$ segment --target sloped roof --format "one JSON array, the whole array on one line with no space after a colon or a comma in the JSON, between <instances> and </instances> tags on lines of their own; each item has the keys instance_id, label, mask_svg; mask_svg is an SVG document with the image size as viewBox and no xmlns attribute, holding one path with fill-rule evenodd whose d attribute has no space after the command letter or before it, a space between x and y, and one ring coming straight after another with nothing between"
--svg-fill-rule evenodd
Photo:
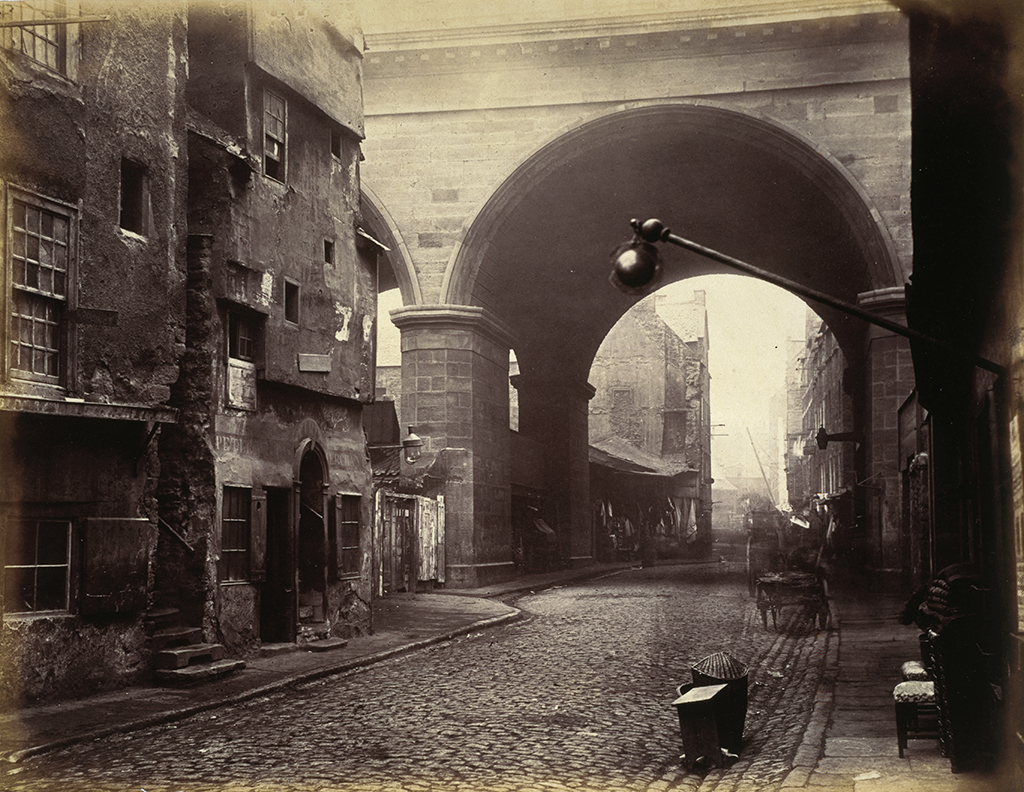
<instances>
[{"instance_id":1,"label":"sloped roof","mask_svg":"<svg viewBox=\"0 0 1024 792\"><path fill-rule=\"evenodd\" d=\"M667 459L650 454L637 448L621 438L608 436L594 441L589 446L589 458L591 463L601 465L621 472L656 475L672 477L683 473L696 471L681 460Z\"/></svg>"}]
</instances>

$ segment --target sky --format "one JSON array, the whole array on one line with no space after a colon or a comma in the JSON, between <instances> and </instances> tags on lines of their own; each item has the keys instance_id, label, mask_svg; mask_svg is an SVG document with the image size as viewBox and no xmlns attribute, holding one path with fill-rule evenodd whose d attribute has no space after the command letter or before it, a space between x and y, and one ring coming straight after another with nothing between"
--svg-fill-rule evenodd
<instances>
[{"instance_id":1,"label":"sky","mask_svg":"<svg viewBox=\"0 0 1024 792\"><path fill-rule=\"evenodd\" d=\"M690 278L664 287L658 292L689 300L694 290L704 290L709 322L709 370L712 378L710 400L712 424L725 424L713 427L712 450L712 475L721 475L725 467L741 465L745 476L760 476L748 429L757 445L762 464L772 464L767 446L768 407L772 395L784 386L787 339L803 339L807 307L803 301L778 287L741 275L709 275ZM387 312L402 305L397 289L382 294L378 308L378 365L400 365L399 333L390 320Z\"/></svg>"},{"instance_id":2,"label":"sky","mask_svg":"<svg viewBox=\"0 0 1024 792\"><path fill-rule=\"evenodd\" d=\"M751 477L759 476L758 460L752 447L751 435L764 465L774 464L768 445L768 419L770 398L785 385L787 339L804 339L807 307L802 300L780 288L753 278L737 275L711 275L691 278L664 287L662 291L686 300L697 288L705 291L709 330L709 369L711 377L710 405L712 424L712 476L722 476L726 467L742 465L742 474Z\"/></svg>"}]
</instances>

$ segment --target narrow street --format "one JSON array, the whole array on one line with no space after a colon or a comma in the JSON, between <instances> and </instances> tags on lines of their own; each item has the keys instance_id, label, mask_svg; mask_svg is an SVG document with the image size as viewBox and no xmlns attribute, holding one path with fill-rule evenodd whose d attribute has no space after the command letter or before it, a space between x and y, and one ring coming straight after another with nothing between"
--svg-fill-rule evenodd
<instances>
[{"instance_id":1,"label":"narrow street","mask_svg":"<svg viewBox=\"0 0 1024 792\"><path fill-rule=\"evenodd\" d=\"M714 790L720 771L701 777L683 769L678 721L672 702L677 685L690 681L690 667L709 653L725 650L750 668L750 697L743 750L728 786L741 774L743 785L758 789L782 781L804 733L819 682L826 635L787 623L788 629L764 630L737 565L704 564L631 569L601 579L520 597L514 604L527 614L520 622L461 638L344 676L329 677L296 689L170 724L43 755L4 772L5 790L141 790L163 792L210 790L583 790Z\"/></svg>"}]
</instances>

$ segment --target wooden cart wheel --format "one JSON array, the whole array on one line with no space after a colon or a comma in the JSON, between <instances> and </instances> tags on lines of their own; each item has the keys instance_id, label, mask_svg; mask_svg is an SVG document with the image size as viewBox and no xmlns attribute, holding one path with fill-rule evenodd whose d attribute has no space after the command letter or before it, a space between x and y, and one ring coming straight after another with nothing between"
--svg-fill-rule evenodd
<instances>
[{"instance_id":1,"label":"wooden cart wheel","mask_svg":"<svg viewBox=\"0 0 1024 792\"><path fill-rule=\"evenodd\" d=\"M770 606L765 592L763 588L760 584L756 584L757 606L760 612L764 629L767 629L768 625L768 611Z\"/></svg>"}]
</instances>

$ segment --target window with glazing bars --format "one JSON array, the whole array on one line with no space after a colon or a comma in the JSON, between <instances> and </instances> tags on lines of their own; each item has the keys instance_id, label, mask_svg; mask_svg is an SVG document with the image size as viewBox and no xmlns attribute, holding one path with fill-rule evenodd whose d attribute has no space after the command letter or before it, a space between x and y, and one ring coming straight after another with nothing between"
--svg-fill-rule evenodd
<instances>
[{"instance_id":1,"label":"window with glazing bars","mask_svg":"<svg viewBox=\"0 0 1024 792\"><path fill-rule=\"evenodd\" d=\"M249 577L249 560L251 529L251 490L247 488L231 487L224 487L222 510L222 532L219 570L221 581L247 581Z\"/></svg>"},{"instance_id":2,"label":"window with glazing bars","mask_svg":"<svg viewBox=\"0 0 1024 792\"><path fill-rule=\"evenodd\" d=\"M285 181L286 103L282 98L266 90L264 94L264 171L267 176L279 181Z\"/></svg>"},{"instance_id":3,"label":"window with glazing bars","mask_svg":"<svg viewBox=\"0 0 1024 792\"><path fill-rule=\"evenodd\" d=\"M20 52L55 71L66 73L67 48L66 37L68 27L64 24L36 24L0 28L0 44L3 48ZM29 2L0 2L0 22L21 22L66 17L66 9L64 0L33 0Z\"/></svg>"},{"instance_id":4,"label":"window with glazing bars","mask_svg":"<svg viewBox=\"0 0 1024 792\"><path fill-rule=\"evenodd\" d=\"M4 540L3 610L8 613L68 610L71 523L64 520L21 519L8 522Z\"/></svg>"},{"instance_id":5,"label":"window with glazing bars","mask_svg":"<svg viewBox=\"0 0 1024 792\"><path fill-rule=\"evenodd\" d=\"M69 269L71 260L72 216L53 207L34 204L26 200L12 197L11 210L10 254L11 280L11 306L10 367L16 376L56 383L60 380L64 314L68 296Z\"/></svg>"},{"instance_id":6,"label":"window with glazing bars","mask_svg":"<svg viewBox=\"0 0 1024 792\"><path fill-rule=\"evenodd\" d=\"M255 360L255 323L252 318L232 311L229 315L229 356L233 358L251 362Z\"/></svg>"}]
</instances>

